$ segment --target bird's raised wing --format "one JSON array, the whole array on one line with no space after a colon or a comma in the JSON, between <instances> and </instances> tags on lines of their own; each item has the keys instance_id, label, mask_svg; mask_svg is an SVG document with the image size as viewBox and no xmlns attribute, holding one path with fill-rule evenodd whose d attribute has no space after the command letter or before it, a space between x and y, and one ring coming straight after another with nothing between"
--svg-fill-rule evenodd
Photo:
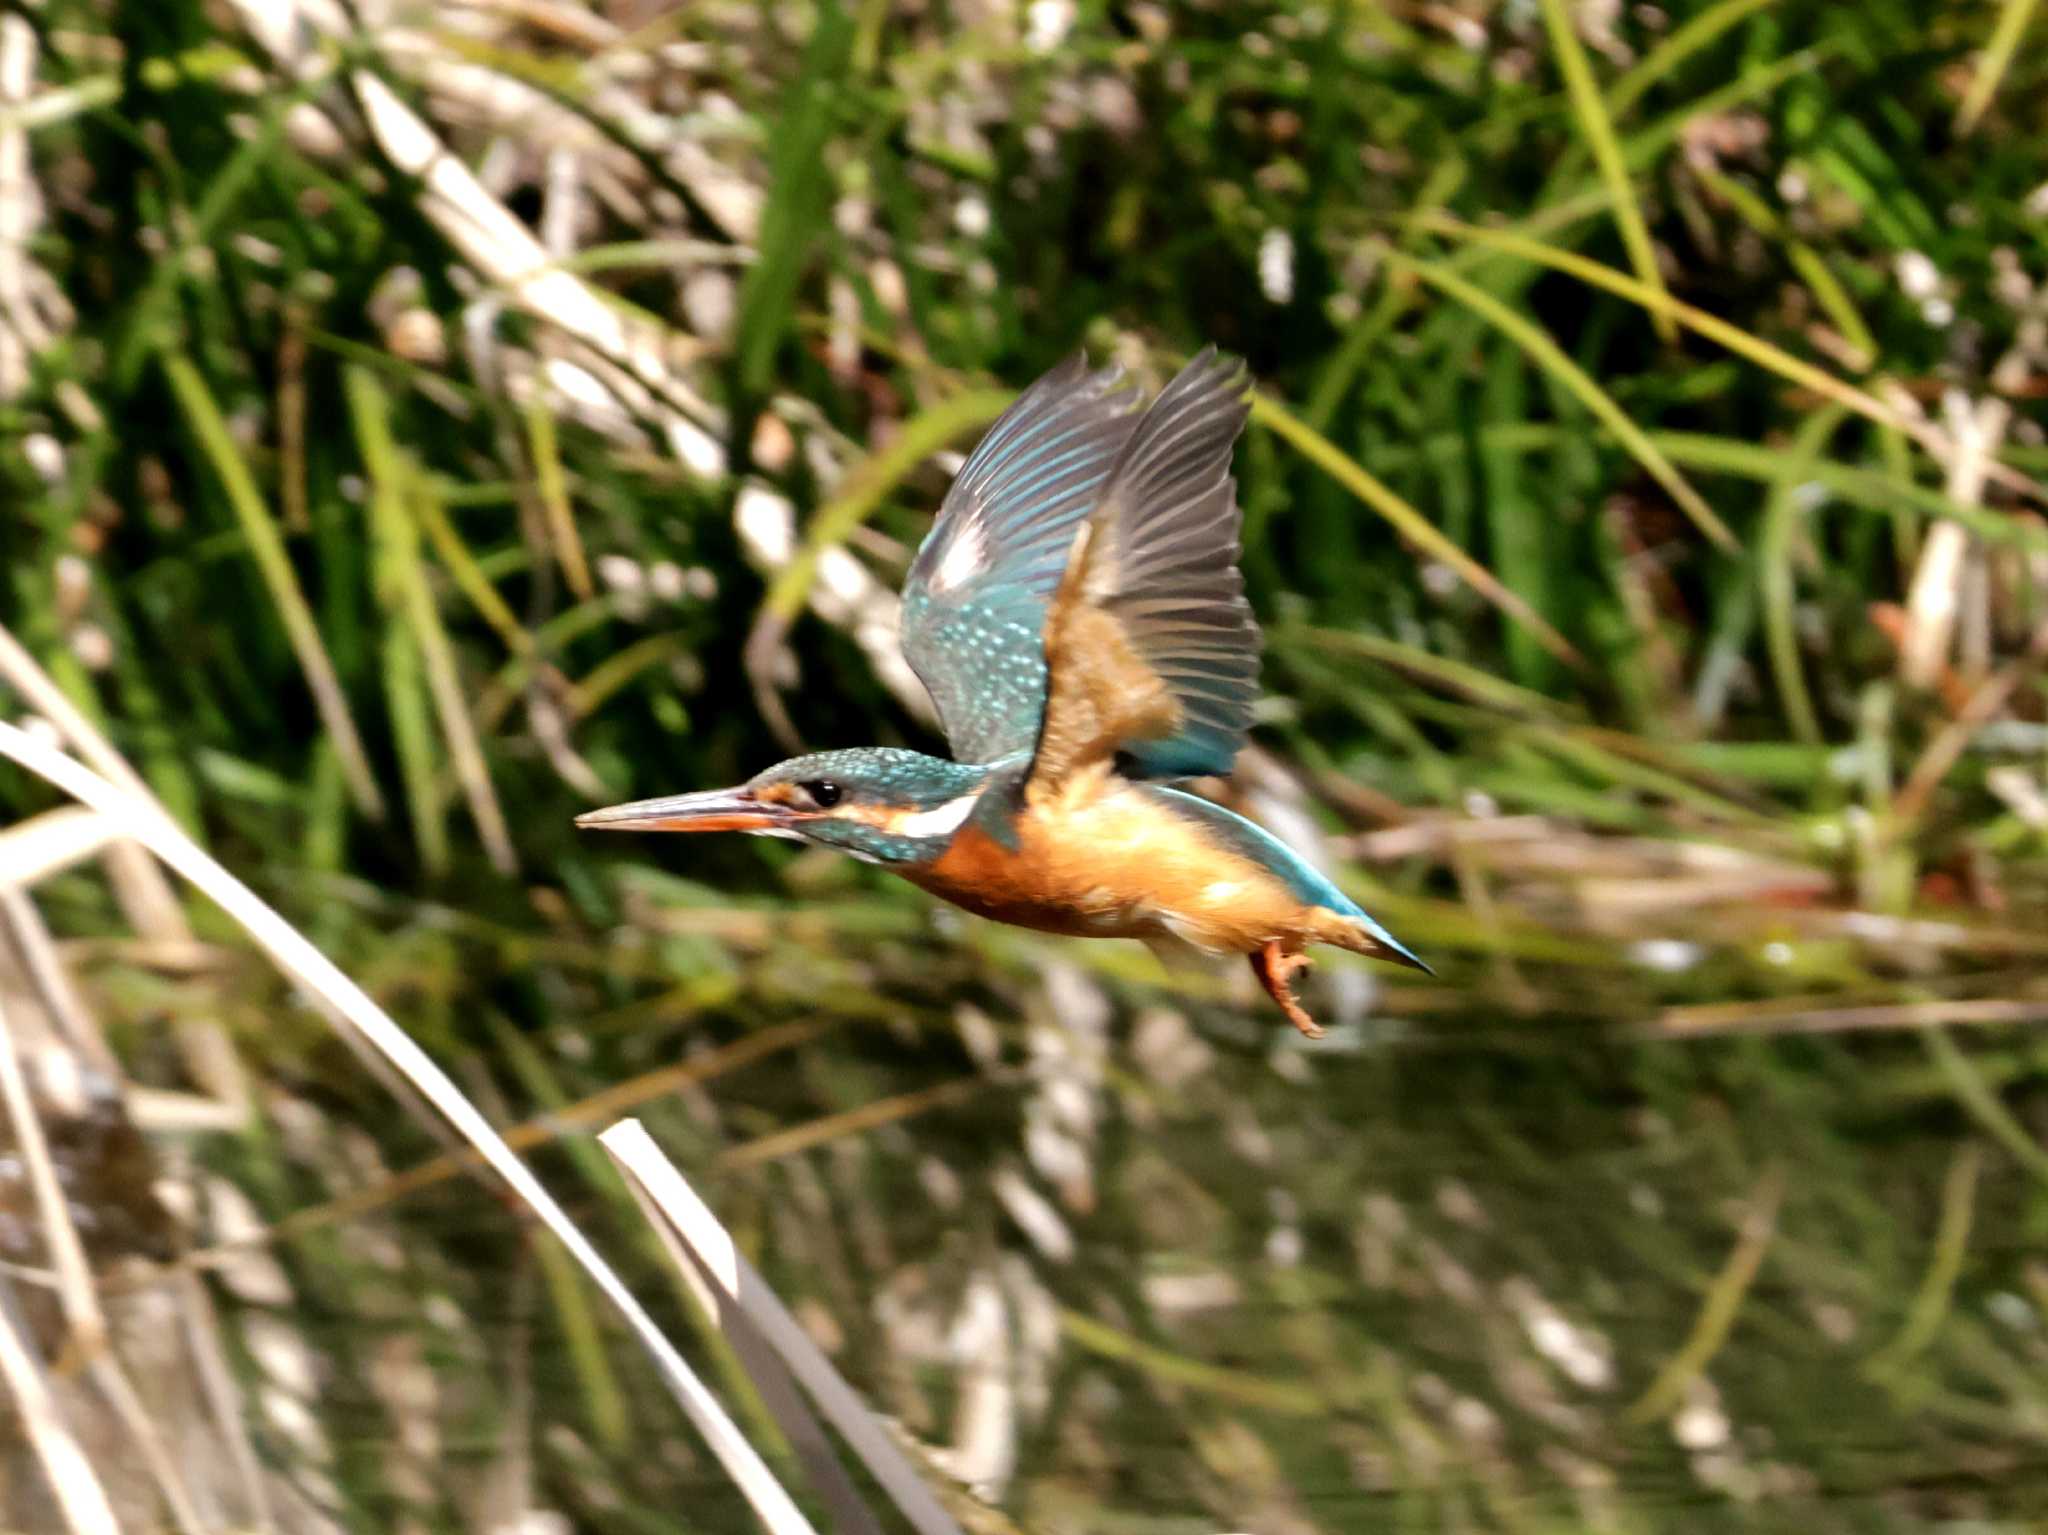
<instances>
[{"instance_id":1,"label":"bird's raised wing","mask_svg":"<svg viewBox=\"0 0 2048 1535\"><path fill-rule=\"evenodd\" d=\"M1257 686L1259 637L1237 567L1241 519L1230 471L1233 445L1249 413L1244 368L1211 349L1191 361L1142 416L1115 459L1098 504L1077 532L1048 613L1044 644L1050 686L1030 782L1054 787L1079 768L1111 757L1127 777L1171 779L1227 772L1244 739Z\"/></svg>"},{"instance_id":2,"label":"bird's raised wing","mask_svg":"<svg viewBox=\"0 0 2048 1535\"><path fill-rule=\"evenodd\" d=\"M1078 355L1039 380L999 417L963 465L911 567L903 594L902 637L905 656L931 695L957 760L982 764L1032 750L1038 742L1048 689L1044 638L1048 605L1063 576L1076 531L1101 498L1108 472L1138 419L1116 368L1090 373Z\"/></svg>"}]
</instances>

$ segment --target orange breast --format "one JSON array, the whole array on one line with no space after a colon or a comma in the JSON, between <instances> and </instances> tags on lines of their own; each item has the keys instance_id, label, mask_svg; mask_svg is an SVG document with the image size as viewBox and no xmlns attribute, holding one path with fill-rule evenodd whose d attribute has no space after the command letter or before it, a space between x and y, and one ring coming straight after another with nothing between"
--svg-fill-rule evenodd
<instances>
[{"instance_id":1,"label":"orange breast","mask_svg":"<svg viewBox=\"0 0 2048 1535\"><path fill-rule=\"evenodd\" d=\"M913 882L971 912L1016 925L1066 935L1148 938L1171 934L1213 952L1246 952L1270 940L1315 935L1324 923L1268 871L1206 837L1201 828L1144 791L1113 778L1097 776L1048 799L1027 805L1019 818L1017 852L1010 851L970 822L935 863L905 873Z\"/></svg>"}]
</instances>

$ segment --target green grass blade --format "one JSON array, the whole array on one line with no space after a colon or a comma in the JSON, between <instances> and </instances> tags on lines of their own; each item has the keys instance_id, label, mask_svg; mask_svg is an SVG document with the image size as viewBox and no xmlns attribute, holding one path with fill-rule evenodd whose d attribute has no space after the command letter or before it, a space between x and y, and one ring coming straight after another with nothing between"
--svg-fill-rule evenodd
<instances>
[{"instance_id":1,"label":"green grass blade","mask_svg":"<svg viewBox=\"0 0 2048 1535\"><path fill-rule=\"evenodd\" d=\"M1522 597L1499 582L1488 570L1447 538L1414 507L1269 395L1256 390L1250 397L1253 421L1276 434L1369 506L1424 553L1448 566L1484 597L1528 629L1551 654L1576 667L1584 663L1578 651Z\"/></svg>"},{"instance_id":2,"label":"green grass blade","mask_svg":"<svg viewBox=\"0 0 2048 1535\"><path fill-rule=\"evenodd\" d=\"M1474 312L1504 334L1600 419L1711 541L1731 552L1740 547L1733 534L1644 432L1594 379L1589 375L1539 326L1474 284L1434 263L1413 262L1391 254L1389 259Z\"/></svg>"},{"instance_id":3,"label":"green grass blade","mask_svg":"<svg viewBox=\"0 0 2048 1535\"><path fill-rule=\"evenodd\" d=\"M1567 273L1654 311L1661 310L1691 330L1754 363L1882 425L1900 430L1945 459L1951 447L1944 435L1924 423L1909 419L1867 392L1715 316L1587 258L1510 232L1469 225L1444 215L1426 215L1425 220L1434 232L1491 247ZM2041 501L2048 501L2048 489L2000 462L1993 462L1990 477Z\"/></svg>"},{"instance_id":4,"label":"green grass blade","mask_svg":"<svg viewBox=\"0 0 2048 1535\"><path fill-rule=\"evenodd\" d=\"M773 381L776 356L791 323L796 295L810 253L829 222L825 216L830 184L825 148L833 125L833 110L853 39L854 27L839 4L829 0L815 8L812 33L798 77L784 89L770 154L772 184L759 226L759 259L748 269L741 288L734 345L740 385L750 396L763 394Z\"/></svg>"},{"instance_id":5,"label":"green grass blade","mask_svg":"<svg viewBox=\"0 0 2048 1535\"><path fill-rule=\"evenodd\" d=\"M448 514L443 482L423 479L416 482L410 503L439 560L464 596L500 637L513 655L526 655L533 650L533 641L470 551Z\"/></svg>"},{"instance_id":6,"label":"green grass blade","mask_svg":"<svg viewBox=\"0 0 2048 1535\"><path fill-rule=\"evenodd\" d=\"M2004 0L1993 34L1981 57L1956 116L1956 133L1965 136L1973 132L1995 95L2017 52L2023 35L2032 18L2039 0Z\"/></svg>"},{"instance_id":7,"label":"green grass blade","mask_svg":"<svg viewBox=\"0 0 2048 1535\"><path fill-rule=\"evenodd\" d=\"M345 380L373 488L372 505L389 558L389 571L425 671L426 684L457 779L493 868L508 878L518 871L511 836L492 783L453 648L440 617L419 551L416 521L423 498L420 475L390 437L388 403L373 372L356 364L346 369ZM396 519L390 526L381 524L384 517Z\"/></svg>"},{"instance_id":8,"label":"green grass blade","mask_svg":"<svg viewBox=\"0 0 2048 1535\"><path fill-rule=\"evenodd\" d=\"M570 589L579 600L589 600L595 593L589 567L576 526L558 446L554 418L544 404L536 399L523 411L528 446L535 477L535 491L542 506L555 556Z\"/></svg>"},{"instance_id":9,"label":"green grass blade","mask_svg":"<svg viewBox=\"0 0 2048 1535\"><path fill-rule=\"evenodd\" d=\"M361 457L370 474L369 530L373 551L373 579L378 602L385 615L380 646L388 715L421 865L431 876L445 875L450 863L449 844L441 807L427 687L417 635L407 616L407 585L415 568L417 532L406 512L383 395L368 370L352 366L344 374L345 390Z\"/></svg>"},{"instance_id":10,"label":"green grass blade","mask_svg":"<svg viewBox=\"0 0 2048 1535\"><path fill-rule=\"evenodd\" d=\"M1644 94L1667 77L1688 59L1706 48L1749 17L1776 4L1778 0L1721 0L1679 26L1611 85L1604 99L1609 117L1616 120L1626 117Z\"/></svg>"},{"instance_id":11,"label":"green grass blade","mask_svg":"<svg viewBox=\"0 0 2048 1535\"><path fill-rule=\"evenodd\" d=\"M1612 200L1612 210L1621 238L1640 280L1662 293L1663 281L1648 229L1636 200L1609 115L1572 22L1564 0L1541 0L1546 26L1581 132ZM1676 340L1677 329L1668 315L1654 315L1659 334L1667 344Z\"/></svg>"},{"instance_id":12,"label":"green grass blade","mask_svg":"<svg viewBox=\"0 0 2048 1535\"><path fill-rule=\"evenodd\" d=\"M1779 470L1768 499L1757 557L1762 613L1768 653L1787 720L1795 737L1804 744L1819 744L1823 737L1800 662L1796 615L1797 596L1793 565L1801 524L1800 490L1807 481L1809 468L1842 418L1840 408L1818 411L1802 425L1788 453L1779 456Z\"/></svg>"},{"instance_id":13,"label":"green grass blade","mask_svg":"<svg viewBox=\"0 0 2048 1535\"><path fill-rule=\"evenodd\" d=\"M334 666L289 559L284 539L199 368L183 355L164 354L162 364L166 379L240 524L243 536L285 629L359 810L373 820L383 818L384 804Z\"/></svg>"}]
</instances>

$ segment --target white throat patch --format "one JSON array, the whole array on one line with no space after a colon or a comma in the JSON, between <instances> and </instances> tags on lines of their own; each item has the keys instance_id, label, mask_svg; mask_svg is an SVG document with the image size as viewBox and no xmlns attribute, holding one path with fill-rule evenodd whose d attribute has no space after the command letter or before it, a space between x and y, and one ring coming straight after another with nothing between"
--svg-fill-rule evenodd
<instances>
[{"instance_id":1,"label":"white throat patch","mask_svg":"<svg viewBox=\"0 0 2048 1535\"><path fill-rule=\"evenodd\" d=\"M895 821L889 829L900 835L922 839L949 836L959 828L971 814L981 794L978 789L929 810L908 814Z\"/></svg>"}]
</instances>

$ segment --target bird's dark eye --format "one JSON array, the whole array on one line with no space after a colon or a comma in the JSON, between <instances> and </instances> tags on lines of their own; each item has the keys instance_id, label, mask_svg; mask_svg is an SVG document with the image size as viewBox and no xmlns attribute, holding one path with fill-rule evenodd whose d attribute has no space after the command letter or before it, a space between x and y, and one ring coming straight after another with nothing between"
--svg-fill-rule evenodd
<instances>
[{"instance_id":1,"label":"bird's dark eye","mask_svg":"<svg viewBox=\"0 0 2048 1535\"><path fill-rule=\"evenodd\" d=\"M820 809L829 809L839 804L843 797L843 788L835 782L828 780L814 780L800 785Z\"/></svg>"}]
</instances>

